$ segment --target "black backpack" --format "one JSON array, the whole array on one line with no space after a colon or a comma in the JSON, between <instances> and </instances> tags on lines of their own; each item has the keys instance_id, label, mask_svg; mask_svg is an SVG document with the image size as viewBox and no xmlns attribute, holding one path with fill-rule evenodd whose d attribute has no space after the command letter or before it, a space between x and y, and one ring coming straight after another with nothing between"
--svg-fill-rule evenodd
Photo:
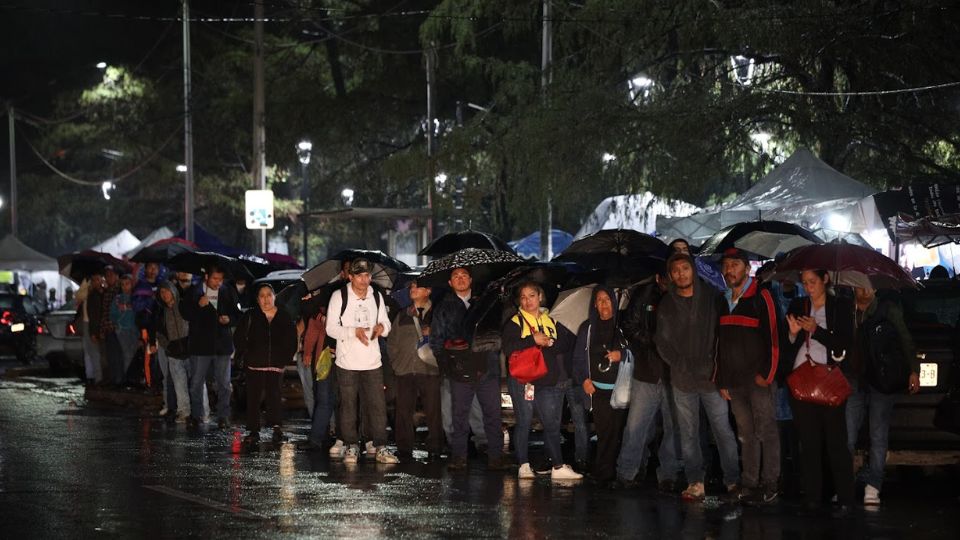
<instances>
[{"instance_id":1,"label":"black backpack","mask_svg":"<svg viewBox=\"0 0 960 540\"><path fill-rule=\"evenodd\" d=\"M865 373L868 383L881 393L888 394L900 393L907 389L911 368L902 344L899 333L887 316L887 311L890 305L890 301L881 301L874 315L862 323L861 330L864 339L866 366Z\"/></svg>"}]
</instances>

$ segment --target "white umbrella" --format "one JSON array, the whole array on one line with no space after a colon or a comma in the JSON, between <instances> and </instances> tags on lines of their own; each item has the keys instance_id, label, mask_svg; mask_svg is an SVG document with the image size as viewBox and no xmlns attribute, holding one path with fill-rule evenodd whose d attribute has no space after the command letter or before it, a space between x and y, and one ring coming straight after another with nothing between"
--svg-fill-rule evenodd
<instances>
[{"instance_id":1,"label":"white umbrella","mask_svg":"<svg viewBox=\"0 0 960 540\"><path fill-rule=\"evenodd\" d=\"M775 258L778 254L787 253L796 248L814 244L814 242L804 237L791 234L774 233L763 231L752 231L734 242L735 246L740 249L760 256L769 259Z\"/></svg>"},{"instance_id":2,"label":"white umbrella","mask_svg":"<svg viewBox=\"0 0 960 540\"><path fill-rule=\"evenodd\" d=\"M583 322L588 318L593 291L597 284L590 284L560 292L556 301L550 311L550 317L564 326L575 334ZM618 311L625 309L629 303L629 294L625 294L629 289L614 289L619 299Z\"/></svg>"}]
</instances>

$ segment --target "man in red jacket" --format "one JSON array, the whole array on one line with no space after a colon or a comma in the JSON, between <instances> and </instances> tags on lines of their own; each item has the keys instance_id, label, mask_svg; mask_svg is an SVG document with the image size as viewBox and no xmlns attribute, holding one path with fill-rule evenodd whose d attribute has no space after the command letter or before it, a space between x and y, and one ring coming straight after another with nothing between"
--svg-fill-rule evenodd
<instances>
[{"instance_id":1,"label":"man in red jacket","mask_svg":"<svg viewBox=\"0 0 960 540\"><path fill-rule=\"evenodd\" d=\"M723 397L731 402L742 449L742 481L741 500L746 503L769 504L776 500L780 461L779 435L776 422L774 403L775 388L774 381L779 359L779 328L775 303L769 291L760 288L758 280L749 276L749 259L740 249L730 248L722 254L722 272L728 288L725 295L728 312L720 317L719 327L717 384Z\"/></svg>"}]
</instances>

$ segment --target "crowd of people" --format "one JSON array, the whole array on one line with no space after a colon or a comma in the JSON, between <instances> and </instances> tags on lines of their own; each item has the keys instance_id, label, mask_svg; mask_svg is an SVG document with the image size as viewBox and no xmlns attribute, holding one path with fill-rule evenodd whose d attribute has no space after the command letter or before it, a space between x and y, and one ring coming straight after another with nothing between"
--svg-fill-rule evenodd
<instances>
[{"instance_id":1,"label":"crowd of people","mask_svg":"<svg viewBox=\"0 0 960 540\"><path fill-rule=\"evenodd\" d=\"M411 460L418 448L453 471L467 468L471 436L490 470L515 469L520 480L545 475L556 481L588 479L615 488L631 488L644 482L651 453L657 455L657 488L694 502L704 500L715 445L723 493L747 504L774 504L781 490L781 465L787 457L800 464L804 503L813 510L833 497L841 514L854 505L856 480L852 456L863 419L869 419L869 456L864 472L863 504L879 505L891 410L897 393L870 383L878 348L868 329L884 323L895 330L905 369L904 392L919 390L919 367L898 304L865 287L842 292L821 269L807 269L793 282L772 286L753 273L747 253L733 248L722 253L721 266L726 289L722 292L698 277L697 265L685 240L673 241L664 271L627 291L595 285L584 323L569 329L550 316L542 283L522 281L514 287L498 344L477 346L467 318L477 298L470 267L453 269L443 292L411 280L406 286L410 305L399 309L390 294L371 283L372 264L364 258L346 261L336 286L304 296L299 318L276 306L276 293L268 283L236 288L218 267L207 268L201 280L182 272L161 280L159 264L147 264L139 281L108 268L84 281L77 295L88 381L95 384L130 385L131 364L138 351L155 354L163 378L164 416L195 429L211 421L226 429L231 423L231 371L242 370L246 384L246 448L258 447L264 406L274 442L284 440L281 388L284 367L296 362L312 427L303 447L352 464L364 459L390 464ZM806 363L839 366L854 392L840 407L796 400L787 389L789 374ZM513 405L512 456L505 455L500 380L504 379ZM535 413L541 424L545 462L532 462L529 447ZM611 401L622 369L632 369L626 408ZM388 418L383 364L391 367L395 397L394 418ZM564 457L562 433L567 416L573 427L573 451ZM543 357L535 379L519 373L532 354ZM416 427L422 413L427 435L419 442ZM212 383L215 413L212 418L207 384ZM785 424L797 436L800 450L784 432ZM396 450L387 444L390 423ZM591 448L591 420L597 443Z\"/></svg>"}]
</instances>

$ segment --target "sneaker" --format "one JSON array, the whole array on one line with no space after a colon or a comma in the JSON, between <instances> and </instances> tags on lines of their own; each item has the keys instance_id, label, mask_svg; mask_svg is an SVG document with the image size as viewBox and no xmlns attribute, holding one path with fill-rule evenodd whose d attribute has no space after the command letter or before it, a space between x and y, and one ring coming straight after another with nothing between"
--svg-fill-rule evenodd
<instances>
[{"instance_id":1,"label":"sneaker","mask_svg":"<svg viewBox=\"0 0 960 540\"><path fill-rule=\"evenodd\" d=\"M229 427L229 420L223 417L220 417L217 422L217 424L218 428L222 430L230 428Z\"/></svg>"},{"instance_id":2,"label":"sneaker","mask_svg":"<svg viewBox=\"0 0 960 540\"><path fill-rule=\"evenodd\" d=\"M866 484L865 489L863 503L866 506L876 506L880 504L879 490L872 485Z\"/></svg>"},{"instance_id":3,"label":"sneaker","mask_svg":"<svg viewBox=\"0 0 960 540\"><path fill-rule=\"evenodd\" d=\"M341 440L337 439L334 444L329 450L329 457L336 459L343 459L345 455L346 449L345 443Z\"/></svg>"},{"instance_id":4,"label":"sneaker","mask_svg":"<svg viewBox=\"0 0 960 540\"><path fill-rule=\"evenodd\" d=\"M274 426L272 433L272 442L277 443L284 442L286 439L286 437L282 430L280 426Z\"/></svg>"},{"instance_id":5,"label":"sneaker","mask_svg":"<svg viewBox=\"0 0 960 540\"><path fill-rule=\"evenodd\" d=\"M538 476L544 476L552 474L553 467L548 463L540 466L540 468L533 469L534 474Z\"/></svg>"},{"instance_id":6,"label":"sneaker","mask_svg":"<svg viewBox=\"0 0 960 540\"><path fill-rule=\"evenodd\" d=\"M358 462L359 454L359 449L358 445L350 445L347 449L343 458L343 462L346 464L355 464Z\"/></svg>"},{"instance_id":7,"label":"sneaker","mask_svg":"<svg viewBox=\"0 0 960 540\"><path fill-rule=\"evenodd\" d=\"M467 461L465 456L454 456L450 461L450 462L447 466L449 470L462 470L466 469L467 465Z\"/></svg>"},{"instance_id":8,"label":"sneaker","mask_svg":"<svg viewBox=\"0 0 960 540\"><path fill-rule=\"evenodd\" d=\"M365 452L368 457L373 457L377 455L378 451L377 447L375 447L373 441L367 441L365 447Z\"/></svg>"},{"instance_id":9,"label":"sneaker","mask_svg":"<svg viewBox=\"0 0 960 540\"><path fill-rule=\"evenodd\" d=\"M742 504L749 505L755 505L760 503L762 499L762 492L756 488L744 487L739 490L738 499Z\"/></svg>"},{"instance_id":10,"label":"sneaker","mask_svg":"<svg viewBox=\"0 0 960 540\"><path fill-rule=\"evenodd\" d=\"M186 423L189 417L189 414L178 414L176 417L175 422L178 424L182 424Z\"/></svg>"},{"instance_id":11,"label":"sneaker","mask_svg":"<svg viewBox=\"0 0 960 540\"><path fill-rule=\"evenodd\" d=\"M519 467L518 474L518 479L532 479L536 477L529 463L524 463Z\"/></svg>"},{"instance_id":12,"label":"sneaker","mask_svg":"<svg viewBox=\"0 0 960 540\"><path fill-rule=\"evenodd\" d=\"M761 502L766 505L774 503L778 497L779 493L777 487L770 487L768 488L764 488L762 495Z\"/></svg>"},{"instance_id":13,"label":"sneaker","mask_svg":"<svg viewBox=\"0 0 960 540\"><path fill-rule=\"evenodd\" d=\"M377 463L386 464L398 464L400 461L393 453L390 449L385 446L383 446L377 449L375 454Z\"/></svg>"},{"instance_id":14,"label":"sneaker","mask_svg":"<svg viewBox=\"0 0 960 540\"><path fill-rule=\"evenodd\" d=\"M565 464L559 467L554 467L551 472L551 480L579 480L583 478L583 475L576 472L568 465Z\"/></svg>"},{"instance_id":15,"label":"sneaker","mask_svg":"<svg viewBox=\"0 0 960 540\"><path fill-rule=\"evenodd\" d=\"M681 498L685 501L702 501L705 496L704 484L700 481L695 483L690 483L687 487L681 494Z\"/></svg>"},{"instance_id":16,"label":"sneaker","mask_svg":"<svg viewBox=\"0 0 960 540\"><path fill-rule=\"evenodd\" d=\"M739 500L741 492L741 487L737 484L730 484L726 486L726 494L727 498L734 501Z\"/></svg>"},{"instance_id":17,"label":"sneaker","mask_svg":"<svg viewBox=\"0 0 960 540\"><path fill-rule=\"evenodd\" d=\"M158 415L162 417L167 415L170 412L168 408L167 407L163 407L158 413Z\"/></svg>"}]
</instances>

